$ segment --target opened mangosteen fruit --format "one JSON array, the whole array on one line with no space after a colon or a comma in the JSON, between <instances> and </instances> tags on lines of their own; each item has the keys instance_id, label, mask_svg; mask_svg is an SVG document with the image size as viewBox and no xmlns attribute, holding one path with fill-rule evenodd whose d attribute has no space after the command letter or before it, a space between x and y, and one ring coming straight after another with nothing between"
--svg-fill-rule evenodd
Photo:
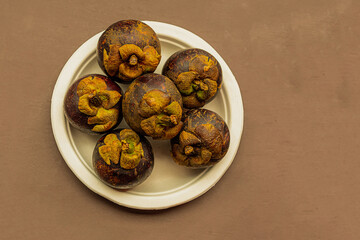
<instances>
[{"instance_id":1,"label":"opened mangosteen fruit","mask_svg":"<svg viewBox=\"0 0 360 240\"><path fill-rule=\"evenodd\" d=\"M212 100L221 86L222 82L222 71L220 65L213 55L204 50L194 48L196 49L191 49L181 50L171 55L164 65L162 73L173 81L182 95L184 107L192 109L201 107Z\"/></svg>"},{"instance_id":2,"label":"opened mangosteen fruit","mask_svg":"<svg viewBox=\"0 0 360 240\"><path fill-rule=\"evenodd\" d=\"M171 140L171 152L173 160L180 165L192 168L205 168L216 164L224 157L228 150L230 141L230 134L226 123L220 116L211 110L203 109L194 109L189 111L188 111L184 117L184 126L181 132L176 137Z\"/></svg>"},{"instance_id":3,"label":"opened mangosteen fruit","mask_svg":"<svg viewBox=\"0 0 360 240\"><path fill-rule=\"evenodd\" d=\"M110 25L99 38L97 48L97 60L102 70L113 80L123 83L129 83L142 74L154 72L160 62L161 56L161 51L160 42L156 34L152 28L143 22L136 20L122 20Z\"/></svg>"},{"instance_id":4,"label":"opened mangosteen fruit","mask_svg":"<svg viewBox=\"0 0 360 240\"><path fill-rule=\"evenodd\" d=\"M90 134L103 133L114 129L122 121L122 97L123 93L121 88L107 77L99 74L90 74L77 80L69 87L64 100L64 109L65 115L71 125L79 130Z\"/></svg>"},{"instance_id":5,"label":"opened mangosteen fruit","mask_svg":"<svg viewBox=\"0 0 360 240\"><path fill-rule=\"evenodd\" d=\"M152 172L154 164L154 158L151 145L148 140L141 136L140 136L130 129L118 129L120 130L115 130L103 136L98 140L94 150L92 159L94 169L99 178L107 185L117 189L127 189L132 188L140 184L146 180Z\"/></svg>"},{"instance_id":6,"label":"opened mangosteen fruit","mask_svg":"<svg viewBox=\"0 0 360 240\"><path fill-rule=\"evenodd\" d=\"M182 99L180 94L173 82L165 76L159 74L151 73L139 77L131 84L125 93L123 103L123 110L124 118L127 123L133 130L142 135L149 136L155 139L170 139L176 136L182 128L183 124L181 120L183 111L182 106Z\"/></svg>"}]
</instances>

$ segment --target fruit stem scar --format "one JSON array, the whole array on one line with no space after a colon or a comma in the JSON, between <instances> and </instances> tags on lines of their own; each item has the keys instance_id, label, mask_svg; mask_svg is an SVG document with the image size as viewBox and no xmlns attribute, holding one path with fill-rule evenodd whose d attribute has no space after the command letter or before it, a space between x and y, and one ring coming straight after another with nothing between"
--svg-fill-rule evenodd
<instances>
[{"instance_id":1,"label":"fruit stem scar","mask_svg":"<svg viewBox=\"0 0 360 240\"><path fill-rule=\"evenodd\" d=\"M95 97L90 98L90 100L89 100L92 105L96 107L100 107L102 103L102 102L99 96L97 95L93 96Z\"/></svg>"},{"instance_id":2,"label":"fruit stem scar","mask_svg":"<svg viewBox=\"0 0 360 240\"><path fill-rule=\"evenodd\" d=\"M133 66L137 65L138 63L138 59L136 55L134 54L130 56L129 60L129 64Z\"/></svg>"},{"instance_id":3,"label":"fruit stem scar","mask_svg":"<svg viewBox=\"0 0 360 240\"><path fill-rule=\"evenodd\" d=\"M176 115L171 115L170 118L171 123L174 123L172 124L177 125L178 124L177 117Z\"/></svg>"},{"instance_id":4,"label":"fruit stem scar","mask_svg":"<svg viewBox=\"0 0 360 240\"><path fill-rule=\"evenodd\" d=\"M120 150L124 151L127 151L129 148L129 143L128 143L124 140L121 141L122 145L122 149Z\"/></svg>"},{"instance_id":5,"label":"fruit stem scar","mask_svg":"<svg viewBox=\"0 0 360 240\"><path fill-rule=\"evenodd\" d=\"M191 146L186 146L184 149L185 156L186 155L192 155L190 154L194 153L194 148Z\"/></svg>"}]
</instances>

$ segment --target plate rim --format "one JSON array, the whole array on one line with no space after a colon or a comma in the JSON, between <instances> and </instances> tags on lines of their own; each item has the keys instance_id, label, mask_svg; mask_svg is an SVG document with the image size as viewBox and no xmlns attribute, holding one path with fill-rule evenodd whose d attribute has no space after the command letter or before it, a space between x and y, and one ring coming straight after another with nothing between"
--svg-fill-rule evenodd
<instances>
[{"instance_id":1,"label":"plate rim","mask_svg":"<svg viewBox=\"0 0 360 240\"><path fill-rule=\"evenodd\" d=\"M63 158L68 166L79 180L92 191L101 196L119 205L130 208L142 210L159 210L177 206L188 202L202 195L212 188L221 178L226 172L232 163L238 150L243 130L244 120L244 112L242 99L240 89L235 77L226 63L213 47L203 39L195 34L183 28L168 23L152 21L142 21L152 27L157 34L167 36L182 42L186 39L192 43L185 42L192 47L204 49L213 55L219 62L223 71L230 75L231 80L223 81L223 88L227 89L226 94L227 100L231 110L227 114L228 116L227 123L229 127L231 140L229 149L224 159L214 166L209 169L198 181L184 188L169 194L152 196L146 195L131 195L123 191L119 191L105 185L89 171L78 158L76 152L72 147L70 141L63 141L64 137L70 139L70 137L66 130L66 126L67 122L63 113L63 98L66 94L60 94L65 92L68 86L78 71L77 67L85 60L89 58L95 50L93 48L94 44L100 36L102 32L96 34L82 44L69 58L62 69L58 77L53 90L51 101L51 122L53 134L58 148ZM206 183L206 179L211 179L212 181ZM59 129L59 124L63 131ZM236 119L236 123L232 122Z\"/></svg>"}]
</instances>

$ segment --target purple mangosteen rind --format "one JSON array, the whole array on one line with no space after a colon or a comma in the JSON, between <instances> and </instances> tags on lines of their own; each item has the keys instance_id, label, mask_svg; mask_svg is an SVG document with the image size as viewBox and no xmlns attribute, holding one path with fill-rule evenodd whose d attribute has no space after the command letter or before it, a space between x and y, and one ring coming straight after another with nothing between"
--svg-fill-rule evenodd
<instances>
[{"instance_id":1,"label":"purple mangosteen rind","mask_svg":"<svg viewBox=\"0 0 360 240\"><path fill-rule=\"evenodd\" d=\"M215 57L204 49L192 48L177 51L167 59L162 70L162 74L170 78L177 86L183 97L184 108L188 108L190 109L203 107L207 103L212 101L218 93L218 90L221 88L223 79L221 66Z\"/></svg>"},{"instance_id":2,"label":"purple mangosteen rind","mask_svg":"<svg viewBox=\"0 0 360 240\"><path fill-rule=\"evenodd\" d=\"M187 111L183 118L184 126L182 130L175 138L171 139L171 154L174 161L179 165L191 168L206 168L214 165L221 161L228 151L230 142L230 133L227 125L223 118L213 111L206 109L193 109L188 111ZM188 154L185 152L193 149L201 149L206 147L206 151L208 150L213 153L210 159L204 161L199 157L200 153ZM213 151L216 147L218 149L216 153ZM198 161L193 160L194 156ZM216 145L212 145L212 143L217 143ZM187 141L187 144L183 143Z\"/></svg>"},{"instance_id":3,"label":"purple mangosteen rind","mask_svg":"<svg viewBox=\"0 0 360 240\"><path fill-rule=\"evenodd\" d=\"M123 106L122 106L124 118L128 125L136 132L142 135L153 137L153 139L170 139L175 136L181 130L182 124L181 120L182 114L182 108L183 108L181 95L172 81L163 75L153 73L149 73L141 76L131 83L124 95ZM171 128L164 129L164 133L156 136L154 135L144 128L144 121L154 118L155 115L167 118L176 116L177 122L171 125L172 132L168 135L166 131ZM156 113L151 114L147 116L142 115L142 103L151 101L151 99L147 99L151 93L160 93L168 98L168 102L163 106L158 108L161 109ZM171 105L172 106L177 105L177 113L167 114L170 116L165 116L163 112L166 112L166 107ZM155 95L154 99L156 99Z\"/></svg>"},{"instance_id":4,"label":"purple mangosteen rind","mask_svg":"<svg viewBox=\"0 0 360 240\"><path fill-rule=\"evenodd\" d=\"M66 93L64 100L64 113L66 118L72 127L80 131L88 134L93 135L103 134L114 129L119 125L123 118L122 110L122 106L123 92L120 86L114 82L106 76L99 74L88 74L78 79L73 83L71 84ZM100 132L92 131L92 130L96 124L88 124L88 119L90 116L79 111L79 100L80 98L77 92L78 85L80 82L89 77L98 78L103 80L106 85L106 90L113 91L117 91L121 96L119 100L112 108L117 109L118 111L118 116L115 125L108 130Z\"/></svg>"},{"instance_id":5,"label":"purple mangosteen rind","mask_svg":"<svg viewBox=\"0 0 360 240\"><path fill-rule=\"evenodd\" d=\"M132 82L137 77L146 73L154 72L161 59L161 47L159 38L153 29L148 25L142 21L129 19L131 20L122 20L114 23L105 30L99 38L96 50L98 64L105 74L113 80L117 82L128 84ZM113 64L112 67L108 67L108 57ZM134 60L129 56L135 56L135 62L131 61Z\"/></svg>"},{"instance_id":6,"label":"purple mangosteen rind","mask_svg":"<svg viewBox=\"0 0 360 240\"><path fill-rule=\"evenodd\" d=\"M151 174L154 166L154 156L151 144L144 136L138 135L142 146L143 154L140 159L136 167L129 169L122 168L119 161L117 164L110 161L110 164L107 164L104 160L99 151L100 147L105 145L104 140L107 135L111 134L115 134L118 139L120 139L120 132L125 129L116 129L102 136L97 142L93 152L92 158L92 162L94 170L96 174L103 183L113 188L118 189L128 189L133 188L144 182Z\"/></svg>"}]
</instances>

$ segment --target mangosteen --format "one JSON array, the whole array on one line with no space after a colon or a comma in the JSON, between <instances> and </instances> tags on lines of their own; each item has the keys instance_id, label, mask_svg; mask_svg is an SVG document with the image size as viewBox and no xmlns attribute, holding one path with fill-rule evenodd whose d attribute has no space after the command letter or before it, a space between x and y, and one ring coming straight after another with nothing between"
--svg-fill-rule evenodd
<instances>
[{"instance_id":1,"label":"mangosteen","mask_svg":"<svg viewBox=\"0 0 360 240\"><path fill-rule=\"evenodd\" d=\"M102 181L109 186L118 189L127 189L135 187L145 181L152 172L154 164L154 158L151 145L147 139L142 136L140 136L130 129L118 129L120 130L115 130L103 136L98 140L93 152L92 160L95 172Z\"/></svg>"},{"instance_id":2,"label":"mangosteen","mask_svg":"<svg viewBox=\"0 0 360 240\"><path fill-rule=\"evenodd\" d=\"M172 81L163 75L153 73L149 73L139 77L129 85L129 87L125 93L123 103L123 110L124 118L127 123L133 130L142 135L149 136L155 139L170 139L176 136L180 131L183 125L182 119L182 100L181 95Z\"/></svg>"},{"instance_id":3,"label":"mangosteen","mask_svg":"<svg viewBox=\"0 0 360 240\"><path fill-rule=\"evenodd\" d=\"M77 129L90 134L103 133L111 130L118 126L122 119L122 97L123 93L121 88L114 82L106 76L98 74L90 74L75 81L68 89L64 101L64 113L70 124Z\"/></svg>"},{"instance_id":4,"label":"mangosteen","mask_svg":"<svg viewBox=\"0 0 360 240\"><path fill-rule=\"evenodd\" d=\"M97 60L102 70L113 80L123 83L129 83L142 74L154 72L160 62L161 56L161 50L159 38L151 27L141 21L135 20L122 20L110 25L99 38L97 48Z\"/></svg>"},{"instance_id":5,"label":"mangosteen","mask_svg":"<svg viewBox=\"0 0 360 240\"><path fill-rule=\"evenodd\" d=\"M184 107L189 109L203 107L206 103L212 100L220 88L222 83L222 71L220 65L213 55L204 50L193 48L189 49L181 50L171 55L164 65L162 72L162 74L171 79L176 85L182 95Z\"/></svg>"},{"instance_id":6,"label":"mangosteen","mask_svg":"<svg viewBox=\"0 0 360 240\"><path fill-rule=\"evenodd\" d=\"M230 135L228 127L224 120L216 113L210 110L204 109L193 109L188 111L184 117L184 126L181 132L176 137L171 140L171 152L173 160L180 165L192 168L203 168L215 165L217 163L224 157L228 150L230 141Z\"/></svg>"}]
</instances>

